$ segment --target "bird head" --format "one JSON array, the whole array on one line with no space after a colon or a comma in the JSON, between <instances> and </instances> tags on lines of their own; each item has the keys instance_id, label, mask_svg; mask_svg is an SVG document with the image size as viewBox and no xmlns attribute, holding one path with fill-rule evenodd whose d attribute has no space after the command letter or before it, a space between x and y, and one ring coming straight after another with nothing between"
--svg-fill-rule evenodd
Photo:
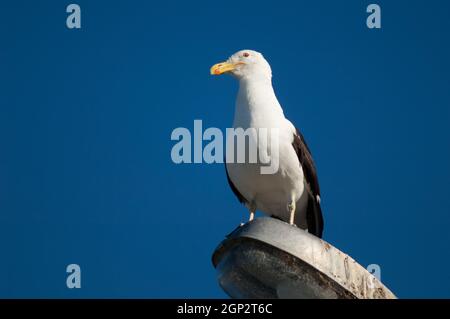
<instances>
[{"instance_id":1,"label":"bird head","mask_svg":"<svg viewBox=\"0 0 450 319\"><path fill-rule=\"evenodd\" d=\"M223 62L213 65L210 70L211 74L213 75L230 74L235 77L239 79L246 78L266 78L270 80L272 75L271 69L269 63L265 59L261 53L251 50L241 50L234 54L227 60Z\"/></svg>"}]
</instances>

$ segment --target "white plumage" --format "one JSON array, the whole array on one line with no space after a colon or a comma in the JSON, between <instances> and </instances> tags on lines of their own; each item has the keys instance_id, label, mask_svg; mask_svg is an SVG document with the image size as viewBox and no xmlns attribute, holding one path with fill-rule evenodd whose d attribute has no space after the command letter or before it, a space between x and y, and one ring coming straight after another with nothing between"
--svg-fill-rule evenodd
<instances>
[{"instance_id":1,"label":"white plumage","mask_svg":"<svg viewBox=\"0 0 450 319\"><path fill-rule=\"evenodd\" d=\"M277 172L273 174L261 174L261 163L226 163L226 168L230 185L237 196L249 208L251 221L257 209L267 215L276 217L310 231L320 237L322 233L323 223L320 208L320 194L314 164L308 148L302 137L291 122L285 118L282 108L277 99L271 83L272 72L268 63L260 53L250 50L243 50L234 54L225 62L217 64L210 69L213 74L229 73L239 80L239 90L236 101L233 128L249 128L270 130L276 128L279 135L279 152L271 152L271 160L277 160L279 164ZM269 146L261 139L258 143L259 150ZM314 231L310 229L314 222ZM305 175L304 169L308 170Z\"/></svg>"}]
</instances>

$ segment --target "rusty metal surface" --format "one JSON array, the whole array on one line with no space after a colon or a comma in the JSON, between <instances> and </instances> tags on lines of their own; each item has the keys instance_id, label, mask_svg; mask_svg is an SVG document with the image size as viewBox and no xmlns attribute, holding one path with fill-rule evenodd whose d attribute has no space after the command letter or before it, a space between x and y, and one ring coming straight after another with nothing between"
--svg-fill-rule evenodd
<instances>
[{"instance_id":1,"label":"rusty metal surface","mask_svg":"<svg viewBox=\"0 0 450 319\"><path fill-rule=\"evenodd\" d=\"M271 218L259 218L236 229L218 246L213 255L213 263L217 270L219 284L230 297L237 298L295 298L386 299L395 298L395 295L376 278L349 256L322 240L300 229L279 220Z\"/></svg>"}]
</instances>

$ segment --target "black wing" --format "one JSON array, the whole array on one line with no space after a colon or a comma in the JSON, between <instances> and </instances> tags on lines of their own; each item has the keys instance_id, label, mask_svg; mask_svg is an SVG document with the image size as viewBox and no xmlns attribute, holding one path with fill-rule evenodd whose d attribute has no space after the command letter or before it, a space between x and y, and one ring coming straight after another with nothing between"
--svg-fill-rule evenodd
<instances>
[{"instance_id":1,"label":"black wing","mask_svg":"<svg viewBox=\"0 0 450 319\"><path fill-rule=\"evenodd\" d=\"M227 180L231 189L235 195L238 199L240 203L242 203L247 204L248 202L242 194L240 193L231 180L228 173L226 165L226 161L223 162L225 162L224 167L225 165L225 170L227 178Z\"/></svg>"},{"instance_id":2,"label":"black wing","mask_svg":"<svg viewBox=\"0 0 450 319\"><path fill-rule=\"evenodd\" d=\"M304 138L298 129L296 129L296 134L294 134L293 147L296 152L303 170L304 176L306 180L309 194L307 210L306 214L308 229L309 232L320 238L322 237L324 223L320 203L320 190L315 165L311 153Z\"/></svg>"}]
</instances>

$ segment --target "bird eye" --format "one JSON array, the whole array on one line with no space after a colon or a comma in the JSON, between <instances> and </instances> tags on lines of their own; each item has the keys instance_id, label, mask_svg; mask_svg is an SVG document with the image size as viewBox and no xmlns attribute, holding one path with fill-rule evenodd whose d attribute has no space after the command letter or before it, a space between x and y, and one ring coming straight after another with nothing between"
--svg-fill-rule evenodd
<instances>
[{"instance_id":1,"label":"bird eye","mask_svg":"<svg viewBox=\"0 0 450 319\"><path fill-rule=\"evenodd\" d=\"M244 52L246 53L243 53L244 58L245 57L249 57L250 54L248 52Z\"/></svg>"}]
</instances>

